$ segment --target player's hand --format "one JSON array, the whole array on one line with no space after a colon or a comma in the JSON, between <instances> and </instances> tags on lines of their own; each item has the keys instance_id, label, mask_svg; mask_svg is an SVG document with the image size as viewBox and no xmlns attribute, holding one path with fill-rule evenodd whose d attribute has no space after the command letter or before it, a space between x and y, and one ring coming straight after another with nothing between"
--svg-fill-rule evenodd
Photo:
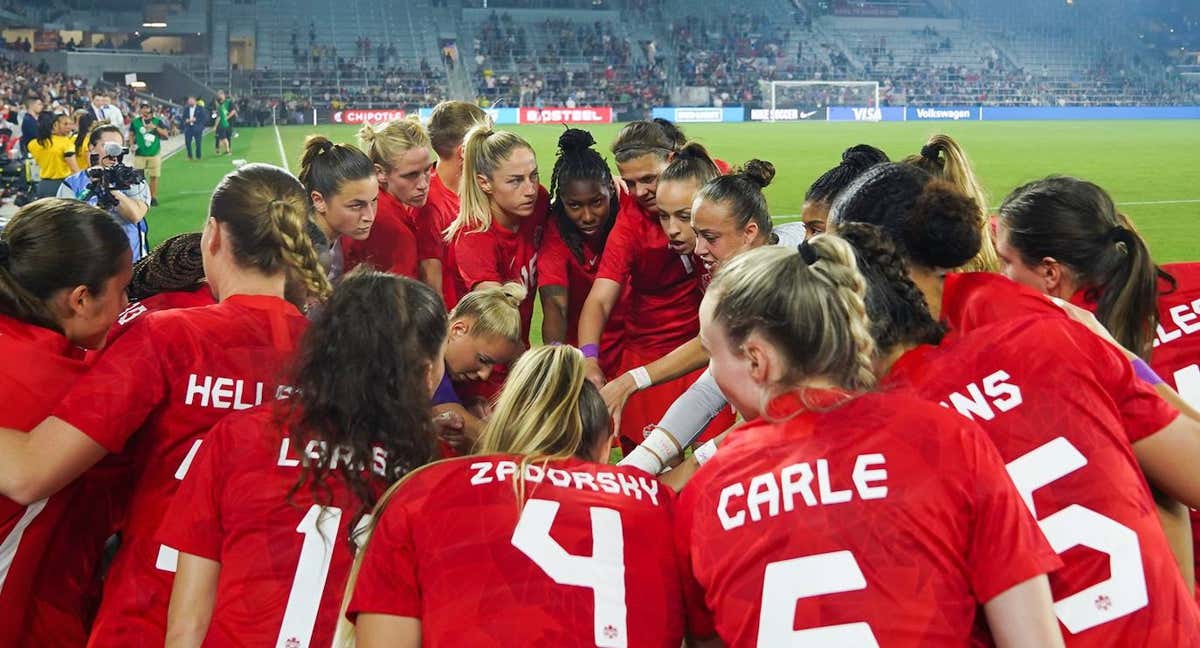
<instances>
[{"instance_id":1,"label":"player's hand","mask_svg":"<svg viewBox=\"0 0 1200 648\"><path fill-rule=\"evenodd\" d=\"M604 385L600 390L601 395L612 417L619 418L625 404L630 396L638 390L632 377L627 374L623 374L615 380Z\"/></svg>"},{"instance_id":2,"label":"player's hand","mask_svg":"<svg viewBox=\"0 0 1200 648\"><path fill-rule=\"evenodd\" d=\"M438 436L456 449L460 449L468 445L470 441L466 435L462 416L452 411L444 411L432 417Z\"/></svg>"},{"instance_id":3,"label":"player's hand","mask_svg":"<svg viewBox=\"0 0 1200 648\"><path fill-rule=\"evenodd\" d=\"M603 389L606 383L604 374L598 363L597 359L593 358L585 358L585 374L588 380L592 382L598 389Z\"/></svg>"},{"instance_id":4,"label":"player's hand","mask_svg":"<svg viewBox=\"0 0 1200 648\"><path fill-rule=\"evenodd\" d=\"M489 418L493 412L492 402L487 399L479 398L466 405L466 410L472 415L481 420L485 420Z\"/></svg>"},{"instance_id":5,"label":"player's hand","mask_svg":"<svg viewBox=\"0 0 1200 648\"><path fill-rule=\"evenodd\" d=\"M1084 325L1095 334L1123 352L1126 356L1131 358L1137 356L1122 346L1111 334L1108 330L1096 317L1094 313L1058 298L1051 297L1051 300L1065 312L1069 318Z\"/></svg>"}]
</instances>

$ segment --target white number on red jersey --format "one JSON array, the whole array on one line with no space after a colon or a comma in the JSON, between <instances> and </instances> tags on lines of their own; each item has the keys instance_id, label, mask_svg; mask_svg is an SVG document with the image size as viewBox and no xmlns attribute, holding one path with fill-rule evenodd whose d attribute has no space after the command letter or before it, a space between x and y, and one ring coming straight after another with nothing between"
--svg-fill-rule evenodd
<instances>
[{"instance_id":1,"label":"white number on red jersey","mask_svg":"<svg viewBox=\"0 0 1200 648\"><path fill-rule=\"evenodd\" d=\"M843 624L798 630L794 629L796 604L800 599L865 589L867 585L861 570L851 551L837 551L769 563L765 568L759 620L757 647L766 648L785 646L796 648L830 648L850 646L866 648L878 648L876 637L867 622Z\"/></svg>"},{"instance_id":2,"label":"white number on red jersey","mask_svg":"<svg viewBox=\"0 0 1200 648\"><path fill-rule=\"evenodd\" d=\"M1176 390L1183 399L1186 402L1193 407L1200 408L1200 365L1194 364L1179 370L1174 373L1174 379Z\"/></svg>"},{"instance_id":3,"label":"white number on red jersey","mask_svg":"<svg viewBox=\"0 0 1200 648\"><path fill-rule=\"evenodd\" d=\"M1147 588L1137 535L1133 530L1088 508L1078 505L1070 505L1055 513L1039 520L1039 525L1054 550L1060 554L1075 546L1084 546L1109 555L1110 578L1054 602L1056 615L1069 632L1075 634L1135 612L1148 604ZM1087 459L1065 438L1059 437L1009 463L1007 469L1022 498L1034 516L1038 517L1033 498L1033 492L1087 465Z\"/></svg>"},{"instance_id":4,"label":"white number on red jersey","mask_svg":"<svg viewBox=\"0 0 1200 648\"><path fill-rule=\"evenodd\" d=\"M160 545L156 561L156 569L173 573L177 571L178 557L179 552L174 548L164 545ZM194 459L202 444L203 439L196 439L174 474L174 478L180 482L184 479Z\"/></svg>"},{"instance_id":5,"label":"white number on red jersey","mask_svg":"<svg viewBox=\"0 0 1200 648\"><path fill-rule=\"evenodd\" d=\"M2 591L22 539L25 532L47 505L48 497L32 503L26 507L21 517L0 544L0 591Z\"/></svg>"},{"instance_id":6,"label":"white number on red jersey","mask_svg":"<svg viewBox=\"0 0 1200 648\"><path fill-rule=\"evenodd\" d=\"M628 645L627 614L625 592L625 569L621 518L616 510L600 507L589 507L593 542L592 556L569 555L549 534L560 507L560 502L531 498L526 504L511 539L512 544L529 558L558 584L586 587L593 591L594 603L594 643L601 648L624 648Z\"/></svg>"}]
</instances>

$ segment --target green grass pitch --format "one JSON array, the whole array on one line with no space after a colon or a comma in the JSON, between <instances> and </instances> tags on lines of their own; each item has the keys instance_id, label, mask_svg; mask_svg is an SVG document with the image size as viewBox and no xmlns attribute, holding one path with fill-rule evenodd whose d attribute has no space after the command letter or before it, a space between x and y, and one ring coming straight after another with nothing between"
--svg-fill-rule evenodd
<instances>
[{"instance_id":1,"label":"green grass pitch","mask_svg":"<svg viewBox=\"0 0 1200 648\"><path fill-rule=\"evenodd\" d=\"M790 123L683 124L686 134L704 143L714 155L736 164L754 157L774 162L778 174L766 193L772 212L781 222L798 216L806 189L818 175L838 162L842 150L859 142L875 145L895 158L917 153L928 136L940 132L953 136L964 147L985 187L992 208L1013 188L1029 180L1056 173L1075 175L1097 183L1109 191L1147 239L1155 258L1161 263L1200 259L1200 126L1190 121L1090 121L1086 122ZM282 164L274 128L239 128L232 157L214 157L212 134L205 135L205 159L194 163L179 153L166 162L160 185L160 206L150 212L150 235L154 243L180 232L197 230L203 224L211 191L223 175L232 169L231 159ZM286 126L278 130L287 161L295 173L305 136L318 131L337 141L354 142L355 127L329 125L317 127ZM540 161L543 183L548 185L560 126L509 126L532 143ZM605 156L619 125L589 127ZM540 338L540 324L534 323L534 338Z\"/></svg>"}]
</instances>

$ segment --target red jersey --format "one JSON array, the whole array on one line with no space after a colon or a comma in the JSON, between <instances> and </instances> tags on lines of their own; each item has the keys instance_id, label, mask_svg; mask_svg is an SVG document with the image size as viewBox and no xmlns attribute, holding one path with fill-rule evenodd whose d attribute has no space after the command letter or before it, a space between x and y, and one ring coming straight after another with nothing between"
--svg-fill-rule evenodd
<instances>
[{"instance_id":1,"label":"red jersey","mask_svg":"<svg viewBox=\"0 0 1200 648\"><path fill-rule=\"evenodd\" d=\"M1158 303L1159 324L1157 328L1151 360L1152 367L1165 380L1192 406L1200 409L1200 263L1167 264L1163 269L1175 278L1177 284L1173 289L1168 282L1160 281Z\"/></svg>"},{"instance_id":2,"label":"red jersey","mask_svg":"<svg viewBox=\"0 0 1200 648\"><path fill-rule=\"evenodd\" d=\"M442 263L442 291L447 310L452 310L462 295L457 293L458 270L448 262L447 245L444 238L444 232L450 226L457 216L460 208L460 199L455 190L446 186L436 171L431 174L427 203L417 211L416 226L417 251L419 260L436 259Z\"/></svg>"},{"instance_id":3,"label":"red jersey","mask_svg":"<svg viewBox=\"0 0 1200 648\"><path fill-rule=\"evenodd\" d=\"M1065 313L1044 295L1032 289L1012 281L1003 275L984 272L948 273L944 281L940 318L955 335L968 332L978 327L1012 318L1033 315L1052 315L1065 318Z\"/></svg>"},{"instance_id":4,"label":"red jersey","mask_svg":"<svg viewBox=\"0 0 1200 648\"><path fill-rule=\"evenodd\" d=\"M525 343L529 345L529 334L537 286L537 256L544 235L549 207L549 194L540 186L538 200L532 215L521 220L516 230L510 230L493 221L487 231L458 233L451 244L449 257L458 270L455 291L461 296L469 292L482 282L520 283L527 289L527 296L520 306Z\"/></svg>"},{"instance_id":5,"label":"red jersey","mask_svg":"<svg viewBox=\"0 0 1200 648\"><path fill-rule=\"evenodd\" d=\"M133 465L134 490L120 548L107 578L103 598L90 646L139 646L162 645L175 553L152 540L171 499L209 428L226 415L287 394L280 380L307 322L294 306L276 297L235 295L214 306L156 312L145 316L110 348L54 409L53 415L78 428L111 453L126 452Z\"/></svg>"},{"instance_id":6,"label":"red jersey","mask_svg":"<svg viewBox=\"0 0 1200 648\"><path fill-rule=\"evenodd\" d=\"M414 229L415 210L399 201L385 190L381 190L378 195L378 205L375 221L367 239L359 241L346 237L341 238L344 257L344 269L346 273L363 263L379 270L412 278L419 278L418 267L417 238Z\"/></svg>"},{"instance_id":7,"label":"red jersey","mask_svg":"<svg viewBox=\"0 0 1200 648\"><path fill-rule=\"evenodd\" d=\"M1163 428L1179 414L1138 378L1123 355L1081 325L1063 318L1017 318L981 328L940 349L924 347L909 352L894 365L890 380L910 385L925 397L976 421L988 434L1006 463L1013 481L1053 547L1060 551L1065 566L1049 576L1058 615L1068 646L1185 646L1200 640L1200 614L1185 587L1158 518L1154 502L1131 445Z\"/></svg>"},{"instance_id":8,"label":"red jersey","mask_svg":"<svg viewBox=\"0 0 1200 648\"><path fill-rule=\"evenodd\" d=\"M579 259L570 249L562 237L557 223L549 223L538 257L538 281L540 286L558 286L567 290L567 344L578 346L578 324L581 311L595 279L602 255L591 240L583 240L581 247L583 259ZM620 363L628 303L629 287L625 284L621 297L614 307L606 324L600 343L600 362L607 376L614 376Z\"/></svg>"},{"instance_id":9,"label":"red jersey","mask_svg":"<svg viewBox=\"0 0 1200 648\"><path fill-rule=\"evenodd\" d=\"M175 496L157 538L162 545L221 563L221 571L214 609L204 646L329 646L333 641L344 588L354 557L349 541L349 528L356 523L362 505L339 475L324 480L328 491L318 503L308 483L288 497L301 473L301 457L310 450L292 446L282 412L272 404L266 404L225 418L212 428ZM377 472L383 471L383 456L366 459ZM350 451L337 457L351 462ZM377 492L387 485L380 477Z\"/></svg>"},{"instance_id":10,"label":"red jersey","mask_svg":"<svg viewBox=\"0 0 1200 648\"><path fill-rule=\"evenodd\" d=\"M698 310L700 301L699 276L703 268L692 255L679 255L669 249L667 239L655 215L645 212L630 194L622 194L616 223L611 231L596 276L630 286L625 346L645 351L659 358L695 337L699 330Z\"/></svg>"},{"instance_id":11,"label":"red jersey","mask_svg":"<svg viewBox=\"0 0 1200 648\"><path fill-rule=\"evenodd\" d=\"M406 477L379 519L368 544L347 614L369 613L420 618L424 646L654 646L678 648L683 638L683 610L677 562L670 538L673 498L669 489L638 470L568 459L532 462L524 468L524 506L517 504L513 478L521 469L522 456L490 455L449 460L427 466Z\"/></svg>"},{"instance_id":12,"label":"red jersey","mask_svg":"<svg viewBox=\"0 0 1200 648\"><path fill-rule=\"evenodd\" d=\"M948 411L900 392L866 394L823 413L805 411L797 394L786 394L772 403L771 411L781 422L754 421L732 432L718 454L700 469L680 495L675 534L684 560L690 634L700 639L717 634L731 647L803 645L965 646L972 637L978 606L1015 585L1055 569L1060 563L1042 536L1005 471L1001 459L977 426ZM831 393L808 391L807 400L826 401Z\"/></svg>"},{"instance_id":13,"label":"red jersey","mask_svg":"<svg viewBox=\"0 0 1200 648\"><path fill-rule=\"evenodd\" d=\"M189 308L213 305L216 301L210 289L206 286L202 286L195 290L189 291L173 291L156 294L131 303L120 315L108 335L107 344L111 344L125 332L141 316L151 312L181 308Z\"/></svg>"},{"instance_id":14,"label":"red jersey","mask_svg":"<svg viewBox=\"0 0 1200 648\"><path fill-rule=\"evenodd\" d=\"M37 426L85 370L82 355L62 334L0 314L0 355L5 359L0 374L0 426L27 431ZM39 569L51 563L45 552L53 531L74 500L77 487L74 483L50 497L26 506L0 496L0 646L18 646L25 639L35 646L45 642L28 635L27 614L33 606L32 594Z\"/></svg>"}]
</instances>

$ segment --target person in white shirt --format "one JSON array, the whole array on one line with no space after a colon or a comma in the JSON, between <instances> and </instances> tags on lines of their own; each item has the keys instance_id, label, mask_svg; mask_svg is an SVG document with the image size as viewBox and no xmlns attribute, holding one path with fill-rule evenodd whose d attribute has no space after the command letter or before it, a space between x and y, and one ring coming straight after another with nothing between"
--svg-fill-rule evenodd
<instances>
[{"instance_id":1,"label":"person in white shirt","mask_svg":"<svg viewBox=\"0 0 1200 648\"><path fill-rule=\"evenodd\" d=\"M92 112L96 115L98 121L105 121L121 130L122 134L127 137L128 133L123 114L119 107L112 103L111 99L108 94L102 91L97 91L93 93L92 103L90 107Z\"/></svg>"}]
</instances>

